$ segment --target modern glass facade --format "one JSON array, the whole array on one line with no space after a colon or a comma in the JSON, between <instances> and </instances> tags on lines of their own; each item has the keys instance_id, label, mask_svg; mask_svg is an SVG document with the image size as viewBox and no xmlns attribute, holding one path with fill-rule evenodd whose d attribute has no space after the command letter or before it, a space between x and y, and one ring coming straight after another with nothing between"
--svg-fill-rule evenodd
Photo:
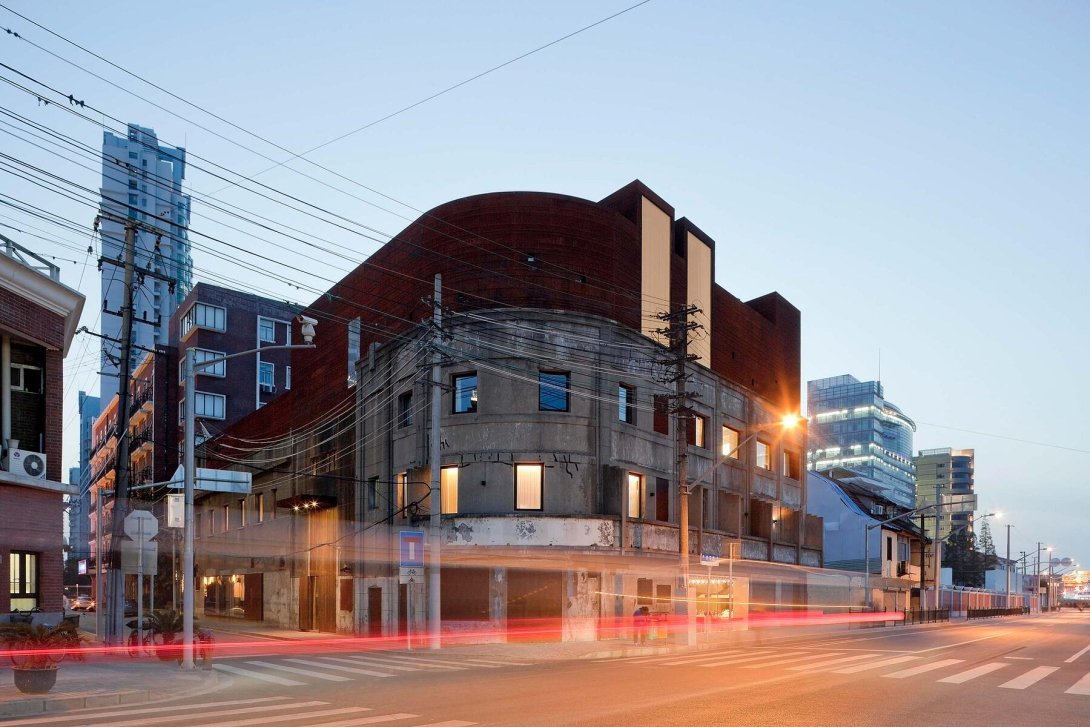
<instances>
[{"instance_id":1,"label":"modern glass facade","mask_svg":"<svg viewBox=\"0 0 1090 727\"><path fill-rule=\"evenodd\" d=\"M844 467L855 471L889 488L885 495L898 504L910 508L916 507L916 478L913 460L913 434L917 427L899 408L884 399L884 389L878 381L862 382L849 374L807 382L807 409L809 424L808 469L820 471L835 467Z\"/></svg>"},{"instance_id":2,"label":"modern glass facade","mask_svg":"<svg viewBox=\"0 0 1090 727\"><path fill-rule=\"evenodd\" d=\"M975 449L964 449L941 448L920 451L914 460L918 473L917 507L934 504L940 492L943 496L945 505L940 516L939 537L945 538L955 531L963 528L973 533L973 515L976 504L974 475L975 467ZM933 537L935 532L934 519L928 518L926 527L929 537Z\"/></svg>"}]
</instances>

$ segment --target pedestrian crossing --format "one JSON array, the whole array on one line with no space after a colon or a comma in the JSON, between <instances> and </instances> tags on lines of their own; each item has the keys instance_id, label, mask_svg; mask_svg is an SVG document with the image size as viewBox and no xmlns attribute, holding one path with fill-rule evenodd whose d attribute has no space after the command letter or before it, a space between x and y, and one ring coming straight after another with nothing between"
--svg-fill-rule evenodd
<instances>
[{"instance_id":1,"label":"pedestrian crossing","mask_svg":"<svg viewBox=\"0 0 1090 727\"><path fill-rule=\"evenodd\" d=\"M284 696L273 696L261 698L206 701L196 701L180 705L106 707L3 722L6 727L43 727L47 725L61 727L152 727L163 723L182 727L256 727L269 724L279 727L360 727L376 724L391 724L395 727L471 727L478 722L455 719L438 719L408 712L386 712L363 706L338 707L323 701L296 701Z\"/></svg>"},{"instance_id":2,"label":"pedestrian crossing","mask_svg":"<svg viewBox=\"0 0 1090 727\"><path fill-rule=\"evenodd\" d=\"M325 682L348 682L360 679L379 679L394 678L414 672L452 672L476 669L495 669L530 666L529 662L445 656L440 658L399 654L369 652L365 654L341 654L337 656L309 655L303 657L252 659L236 659L214 662L211 668L233 677L285 687L296 687Z\"/></svg>"},{"instance_id":3,"label":"pedestrian crossing","mask_svg":"<svg viewBox=\"0 0 1090 727\"><path fill-rule=\"evenodd\" d=\"M967 664L964 659L935 657L929 654L904 652L799 649L757 647L698 653L596 659L600 662L622 662L628 665L653 669L673 667L726 670L733 669L782 671L786 675L826 674L876 676L893 679L907 679L917 677L933 678L936 683L959 685L982 679L995 688L1019 691L1038 686L1067 694L1090 696L1090 673L1063 669L1059 666L1033 666L1020 661L1001 660ZM1071 680L1076 674L1079 678L1071 685Z\"/></svg>"}]
</instances>

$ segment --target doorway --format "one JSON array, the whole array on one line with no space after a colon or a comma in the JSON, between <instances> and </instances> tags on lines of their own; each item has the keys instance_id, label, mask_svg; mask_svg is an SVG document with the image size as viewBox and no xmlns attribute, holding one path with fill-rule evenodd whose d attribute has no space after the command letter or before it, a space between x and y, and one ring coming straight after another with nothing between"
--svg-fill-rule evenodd
<instances>
[{"instance_id":1,"label":"doorway","mask_svg":"<svg viewBox=\"0 0 1090 727\"><path fill-rule=\"evenodd\" d=\"M368 587L368 636L377 638L382 636L382 591L381 587Z\"/></svg>"}]
</instances>

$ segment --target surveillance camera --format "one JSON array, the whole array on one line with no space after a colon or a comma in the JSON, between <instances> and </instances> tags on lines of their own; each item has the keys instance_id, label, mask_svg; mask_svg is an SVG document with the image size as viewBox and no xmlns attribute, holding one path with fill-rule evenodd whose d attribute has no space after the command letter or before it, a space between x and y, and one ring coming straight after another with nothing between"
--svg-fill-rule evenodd
<instances>
[{"instance_id":1,"label":"surveillance camera","mask_svg":"<svg viewBox=\"0 0 1090 727\"><path fill-rule=\"evenodd\" d=\"M305 344L309 345L313 345L313 341L315 334L315 327L318 322L316 319L300 314L297 318L301 325L301 332Z\"/></svg>"}]
</instances>

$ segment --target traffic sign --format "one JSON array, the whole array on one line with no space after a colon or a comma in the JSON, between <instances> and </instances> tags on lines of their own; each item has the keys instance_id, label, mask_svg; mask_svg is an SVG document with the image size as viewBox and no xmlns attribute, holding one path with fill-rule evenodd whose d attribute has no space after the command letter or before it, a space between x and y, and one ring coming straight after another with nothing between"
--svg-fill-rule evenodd
<instances>
[{"instance_id":1,"label":"traffic sign","mask_svg":"<svg viewBox=\"0 0 1090 727\"><path fill-rule=\"evenodd\" d=\"M123 524L125 533L134 540L141 541L147 541L154 537L158 531L158 523L156 518L151 512L144 510L133 510L125 519Z\"/></svg>"},{"instance_id":2,"label":"traffic sign","mask_svg":"<svg viewBox=\"0 0 1090 727\"><path fill-rule=\"evenodd\" d=\"M423 581L424 572L422 567L401 567L399 573L399 584L408 584L419 583Z\"/></svg>"},{"instance_id":3,"label":"traffic sign","mask_svg":"<svg viewBox=\"0 0 1090 727\"><path fill-rule=\"evenodd\" d=\"M721 560L720 556L712 553L701 553L700 560L702 565L709 566L715 566L720 564Z\"/></svg>"},{"instance_id":4,"label":"traffic sign","mask_svg":"<svg viewBox=\"0 0 1090 727\"><path fill-rule=\"evenodd\" d=\"M172 528L184 528L184 494L171 494L167 496L167 509L166 526Z\"/></svg>"},{"instance_id":5,"label":"traffic sign","mask_svg":"<svg viewBox=\"0 0 1090 727\"><path fill-rule=\"evenodd\" d=\"M77 575L87 575L87 559L81 559L77 561Z\"/></svg>"},{"instance_id":6,"label":"traffic sign","mask_svg":"<svg viewBox=\"0 0 1090 727\"><path fill-rule=\"evenodd\" d=\"M153 541L141 543L129 540L121 542L121 556L122 572L136 574L140 572L141 566L141 550L143 551L142 558L142 570L145 575L157 575L158 549L158 543Z\"/></svg>"},{"instance_id":7,"label":"traffic sign","mask_svg":"<svg viewBox=\"0 0 1090 727\"><path fill-rule=\"evenodd\" d=\"M420 531L400 531L399 535L400 539L400 566L403 568L423 568L424 564L424 533Z\"/></svg>"}]
</instances>

